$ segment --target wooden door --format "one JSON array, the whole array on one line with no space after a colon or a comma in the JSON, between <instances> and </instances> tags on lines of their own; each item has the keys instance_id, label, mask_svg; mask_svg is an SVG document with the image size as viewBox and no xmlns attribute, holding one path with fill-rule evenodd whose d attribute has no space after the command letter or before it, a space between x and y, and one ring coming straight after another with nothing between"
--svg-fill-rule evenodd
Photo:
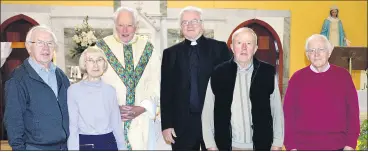
<instances>
[{"instance_id":1,"label":"wooden door","mask_svg":"<svg viewBox=\"0 0 368 152\"><path fill-rule=\"evenodd\" d=\"M0 122L3 122L4 106L5 103L4 98L4 90L5 82L9 79L11 74L15 68L22 64L25 59L29 57L28 53L24 46L25 38L26 40L26 35L30 28L39 24L35 20L23 14L19 14L8 19L1 24L1 42L12 42L12 52L6 60L4 64L1 68L1 84L0 109ZM0 136L1 140L7 140L6 132L3 123L0 127Z\"/></svg>"},{"instance_id":2,"label":"wooden door","mask_svg":"<svg viewBox=\"0 0 368 152\"><path fill-rule=\"evenodd\" d=\"M231 38L233 33L238 29L242 27L248 27L254 30L258 38L258 49L255 55L256 58L263 61L268 63L276 67L276 69L278 76L278 80L280 93L281 95L283 94L282 90L283 66L282 68L283 63L282 50L280 39L275 31L270 25L265 22L261 20L256 19L252 19L244 22L238 25L232 32L228 39L227 43L229 47L232 42Z\"/></svg>"}]
</instances>

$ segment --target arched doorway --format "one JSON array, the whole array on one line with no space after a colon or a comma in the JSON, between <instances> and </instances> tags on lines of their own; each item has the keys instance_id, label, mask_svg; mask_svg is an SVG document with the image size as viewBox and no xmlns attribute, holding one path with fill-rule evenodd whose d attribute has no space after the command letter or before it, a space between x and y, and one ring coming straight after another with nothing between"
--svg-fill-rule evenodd
<instances>
[{"instance_id":1,"label":"arched doorway","mask_svg":"<svg viewBox=\"0 0 368 152\"><path fill-rule=\"evenodd\" d=\"M273 65L276 67L278 75L280 93L282 96L283 92L282 86L283 82L283 51L280 39L278 35L274 29L267 23L261 20L257 19L252 19L244 22L240 24L233 30L228 39L227 44L230 47L232 40L231 38L233 33L237 30L242 27L248 27L254 30L258 37L258 49L255 55L256 58L263 61Z\"/></svg>"},{"instance_id":2,"label":"arched doorway","mask_svg":"<svg viewBox=\"0 0 368 152\"><path fill-rule=\"evenodd\" d=\"M0 116L1 122L3 122L4 106L4 102L5 104L3 93L4 95L4 86L5 82L9 79L11 72L18 66L23 63L24 60L29 56L24 44L28 30L32 27L40 24L33 19L23 14L19 14L10 18L6 20L0 25L1 31L1 42L12 42L12 51L1 68L1 78L2 86L0 91L2 92L0 98L0 111L1 109ZM2 140L7 139L5 131L2 124L0 126L1 131L0 136Z\"/></svg>"}]
</instances>

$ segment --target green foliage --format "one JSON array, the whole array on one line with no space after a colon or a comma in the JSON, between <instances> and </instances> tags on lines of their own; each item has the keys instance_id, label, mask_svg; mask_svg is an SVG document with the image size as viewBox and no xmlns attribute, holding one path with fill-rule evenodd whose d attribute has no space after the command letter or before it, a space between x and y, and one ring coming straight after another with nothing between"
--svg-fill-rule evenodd
<instances>
[{"instance_id":1,"label":"green foliage","mask_svg":"<svg viewBox=\"0 0 368 152\"><path fill-rule=\"evenodd\" d=\"M358 145L357 149L362 150L368 150L368 120L366 120L368 119L364 120L361 126L360 135L358 139Z\"/></svg>"}]
</instances>

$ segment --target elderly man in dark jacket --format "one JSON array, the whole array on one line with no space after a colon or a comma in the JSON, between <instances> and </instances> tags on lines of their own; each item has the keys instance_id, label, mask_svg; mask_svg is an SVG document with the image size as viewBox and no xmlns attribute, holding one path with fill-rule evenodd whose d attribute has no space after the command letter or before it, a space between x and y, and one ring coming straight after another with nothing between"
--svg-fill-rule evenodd
<instances>
[{"instance_id":1,"label":"elderly man in dark jacket","mask_svg":"<svg viewBox=\"0 0 368 152\"><path fill-rule=\"evenodd\" d=\"M67 77L62 70L57 67L51 62L57 42L55 34L47 27L43 26L36 26L29 31L26 37L26 48L30 56L16 69L13 72L10 79L5 83L5 100L6 100L4 120L8 135L9 143L13 150L67 150L66 142L69 135L69 120L67 102L67 89L70 83Z\"/></svg>"}]
</instances>

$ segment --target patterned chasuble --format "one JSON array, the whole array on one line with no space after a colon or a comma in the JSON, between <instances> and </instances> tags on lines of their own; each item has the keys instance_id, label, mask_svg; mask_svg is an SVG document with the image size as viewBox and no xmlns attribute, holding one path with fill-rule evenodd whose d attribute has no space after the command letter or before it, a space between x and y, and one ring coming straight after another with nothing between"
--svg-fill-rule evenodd
<instances>
[{"instance_id":1,"label":"patterned chasuble","mask_svg":"<svg viewBox=\"0 0 368 152\"><path fill-rule=\"evenodd\" d=\"M136 68L134 68L134 66L132 44L124 45L124 56L125 68L124 68L113 53L104 40L99 40L96 44L98 47L102 49L106 56L108 61L116 73L120 78L123 82L127 89L126 96L126 105L133 106L135 102L135 90L138 83L150 58L152 54L153 50L153 45L149 42L147 42L145 46L144 51L140 59ZM127 146L128 150L132 150L132 148L128 139L128 131L130 127L131 121L132 120L129 120L124 122L124 133Z\"/></svg>"}]
</instances>

